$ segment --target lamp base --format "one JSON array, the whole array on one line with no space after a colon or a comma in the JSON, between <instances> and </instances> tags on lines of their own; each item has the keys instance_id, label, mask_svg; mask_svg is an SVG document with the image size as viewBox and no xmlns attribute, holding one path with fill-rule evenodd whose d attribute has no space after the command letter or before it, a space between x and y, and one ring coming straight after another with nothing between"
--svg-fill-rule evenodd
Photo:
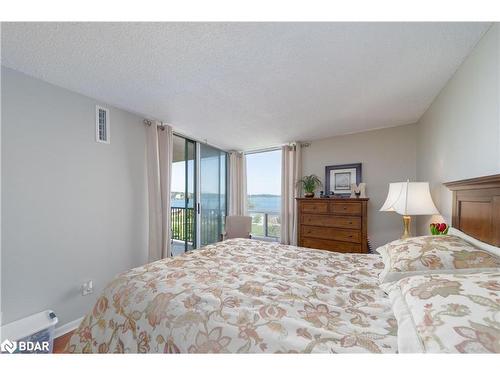
<instances>
[{"instance_id":1,"label":"lamp base","mask_svg":"<svg viewBox=\"0 0 500 375\"><path fill-rule=\"evenodd\" d=\"M411 237L412 237L411 232L411 216L405 216L407 215L403 216L403 233L401 237L401 239L407 239Z\"/></svg>"}]
</instances>

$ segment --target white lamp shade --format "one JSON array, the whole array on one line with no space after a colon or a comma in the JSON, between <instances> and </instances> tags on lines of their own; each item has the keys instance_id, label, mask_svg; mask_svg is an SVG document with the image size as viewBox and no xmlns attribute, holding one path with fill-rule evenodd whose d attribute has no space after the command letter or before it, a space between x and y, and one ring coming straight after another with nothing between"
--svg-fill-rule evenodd
<instances>
[{"instance_id":1,"label":"white lamp shade","mask_svg":"<svg viewBox=\"0 0 500 375\"><path fill-rule=\"evenodd\" d=\"M380 211L395 211L394 206L399 199L400 198L404 183L400 182L396 183L390 183L389 185L389 189L388 194L386 200L383 205L380 209Z\"/></svg>"},{"instance_id":2,"label":"white lamp shade","mask_svg":"<svg viewBox=\"0 0 500 375\"><path fill-rule=\"evenodd\" d=\"M402 215L431 215L439 213L432 200L428 182L401 182L399 183L391 183L386 201L380 210L383 211L395 211Z\"/></svg>"}]
</instances>

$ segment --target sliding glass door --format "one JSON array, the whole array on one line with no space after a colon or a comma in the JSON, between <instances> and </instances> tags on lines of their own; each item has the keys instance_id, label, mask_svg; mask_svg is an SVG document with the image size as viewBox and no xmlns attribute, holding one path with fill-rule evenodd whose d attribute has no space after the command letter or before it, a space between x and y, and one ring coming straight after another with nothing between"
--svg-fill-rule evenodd
<instances>
[{"instance_id":1,"label":"sliding glass door","mask_svg":"<svg viewBox=\"0 0 500 375\"><path fill-rule=\"evenodd\" d=\"M174 256L199 247L219 241L223 228L226 211L226 169L227 157L225 152L218 149L174 134L173 146L172 182L171 189L171 251Z\"/></svg>"},{"instance_id":2,"label":"sliding glass door","mask_svg":"<svg viewBox=\"0 0 500 375\"><path fill-rule=\"evenodd\" d=\"M220 237L224 229L224 221L226 213L226 202L227 198L226 189L226 184L227 154L223 151L205 144L200 144L199 150L200 172L199 174L200 178L199 184L200 192L199 237L199 245L202 246L219 241Z\"/></svg>"},{"instance_id":3,"label":"sliding glass door","mask_svg":"<svg viewBox=\"0 0 500 375\"><path fill-rule=\"evenodd\" d=\"M196 144L194 141L175 135L174 134L173 146L172 182L171 189L171 247L172 255L178 255L196 247L196 214L195 210L196 204Z\"/></svg>"}]
</instances>

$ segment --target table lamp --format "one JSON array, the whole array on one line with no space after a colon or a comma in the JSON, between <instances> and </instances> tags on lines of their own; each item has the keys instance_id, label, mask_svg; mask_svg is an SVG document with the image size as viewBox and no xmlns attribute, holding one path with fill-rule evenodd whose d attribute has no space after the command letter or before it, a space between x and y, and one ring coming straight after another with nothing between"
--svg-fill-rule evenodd
<instances>
[{"instance_id":1,"label":"table lamp","mask_svg":"<svg viewBox=\"0 0 500 375\"><path fill-rule=\"evenodd\" d=\"M403 233L401 237L403 239L411 237L411 215L431 215L439 213L432 200L428 182L407 182L390 183L387 198L380 211L394 211L403 216Z\"/></svg>"}]
</instances>

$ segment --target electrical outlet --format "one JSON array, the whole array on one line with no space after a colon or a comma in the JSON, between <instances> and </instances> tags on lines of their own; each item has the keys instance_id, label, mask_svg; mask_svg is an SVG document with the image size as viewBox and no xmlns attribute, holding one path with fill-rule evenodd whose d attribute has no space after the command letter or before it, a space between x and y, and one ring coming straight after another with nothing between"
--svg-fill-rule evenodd
<instances>
[{"instance_id":1,"label":"electrical outlet","mask_svg":"<svg viewBox=\"0 0 500 375\"><path fill-rule=\"evenodd\" d=\"M82 295L84 296L93 293L93 282L94 281L90 280L85 282L82 284Z\"/></svg>"}]
</instances>

